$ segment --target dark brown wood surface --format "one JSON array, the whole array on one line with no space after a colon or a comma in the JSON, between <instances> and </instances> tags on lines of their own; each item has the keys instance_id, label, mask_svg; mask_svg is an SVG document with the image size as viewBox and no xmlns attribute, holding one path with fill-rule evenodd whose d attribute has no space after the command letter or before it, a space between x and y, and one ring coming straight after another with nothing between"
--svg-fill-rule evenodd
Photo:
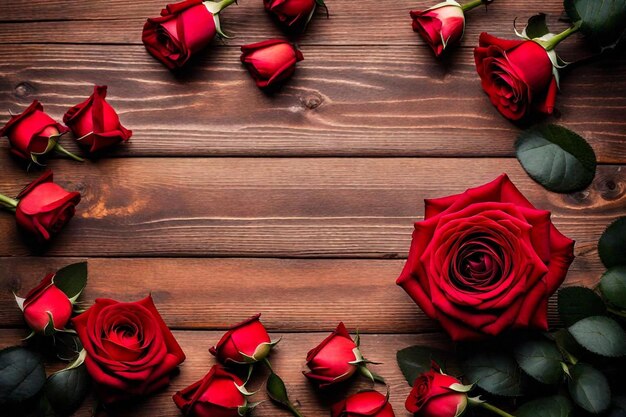
<instances>
[{"instance_id":1,"label":"dark brown wood surface","mask_svg":"<svg viewBox=\"0 0 626 417\"><path fill-rule=\"evenodd\" d=\"M394 283L408 252L413 222L423 216L423 199L460 192L506 173L535 205L551 211L556 227L577 241L576 256L565 285L594 285L603 271L596 249L597 240L608 223L626 212L626 60L623 55L587 63L564 74L555 115L542 120L571 127L590 141L600 162L594 183L584 191L565 195L550 193L528 178L514 157L514 142L522 128L502 119L482 92L473 62L472 49L481 30L512 38L515 18L519 27L535 12L546 12L553 27L560 28L561 0L497 0L488 10L472 11L462 46L440 63L410 27L408 11L428 6L428 1L328 0L330 20L318 13L307 32L298 42L305 56L293 78L275 95L260 93L239 61L239 45L282 35L262 9L262 0L240 2L223 13L222 26L237 37L203 51L184 71L171 73L147 54L139 39L145 17L156 16L165 4L162 0L54 1L0 1L0 123L38 98L52 116L60 119L66 109L88 97L94 83L109 85L108 97L134 135L129 143L102 159L83 163L54 158L48 163L60 185L82 192L83 199L69 228L45 250L34 250L19 235L10 214L0 212L0 347L16 344L27 334L12 292L23 295L46 273L77 260L89 260L90 281L83 300L88 304L99 296L131 301L151 293L166 322L172 327L188 358L168 389L125 410L111 410L99 416L178 417L170 395L204 375L213 361L207 351L227 326L259 311L275 337L284 336L272 360L307 417L326 416L331 402L365 385L358 383L327 395L318 394L302 375L305 354L341 321L363 333L363 351L371 359L386 363L376 369L388 379L396 415L407 416L403 404L409 388L395 363L395 351L412 344L450 345L447 338ZM9 157L5 138L0 145L0 192L13 195L36 176ZM592 53L579 36L558 48L568 60ZM289 415L265 403L254 412L257 417ZM76 416L89 417L94 402L91 397ZM550 306L550 324L557 326L554 298ZM64 140L68 148L76 149L69 137Z\"/></svg>"}]
</instances>

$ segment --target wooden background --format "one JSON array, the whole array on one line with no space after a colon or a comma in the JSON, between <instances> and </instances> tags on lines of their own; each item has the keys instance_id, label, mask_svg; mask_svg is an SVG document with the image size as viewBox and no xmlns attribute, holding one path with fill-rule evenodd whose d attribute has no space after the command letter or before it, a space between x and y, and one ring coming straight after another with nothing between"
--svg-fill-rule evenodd
<instances>
[{"instance_id":1,"label":"wooden background","mask_svg":"<svg viewBox=\"0 0 626 417\"><path fill-rule=\"evenodd\" d=\"M595 245L605 225L626 211L626 58L615 57L579 67L563 77L556 115L548 119L572 128L590 140L600 163L594 183L585 191L567 195L551 194L529 180L514 157L513 143L520 129L499 116L482 92L471 54L480 30L512 38L515 17L520 24L537 11L547 12L556 26L562 8L560 0L498 0L489 8L472 11L462 46L440 63L410 27L409 10L426 6L427 1L327 0L332 17L328 20L319 11L299 43L305 57L294 76L279 93L269 97L258 90L239 62L239 45L281 35L258 1L245 0L223 12L222 26L238 37L207 49L184 70L173 74L147 54L140 40L144 19L158 14L164 1L0 0L0 120L8 120L8 109L18 112L37 97L52 116L60 120L66 109L88 97L94 83L109 85L109 99L134 135L130 142L105 159L80 163L59 159L48 161L59 183L84 195L74 220L44 253L35 253L20 239L10 214L0 215L0 346L14 345L27 334L10 292L24 293L46 273L80 259L89 259L90 279L84 298L88 303L101 296L132 302L150 293L189 357L168 390L125 409L99 414L127 416L179 416L170 395L204 375L213 361L207 350L227 326L259 311L271 332L284 338L271 358L306 417L328 415L328 405L345 391L319 395L301 374L306 354L341 320L363 334L362 350L368 358L386 363L376 368L390 382L392 403L398 416L407 416L403 403L409 389L395 362L395 351L411 344L449 343L436 324L426 318L394 282L401 269L409 247L413 222L423 215L423 199L455 193L488 182L505 171L534 204L551 211L558 229L577 241L576 258L566 284L592 285L603 271ZM5 139L0 154L0 191L11 196L39 173L28 173L9 156ZM266 402L255 411L256 416L288 416ZM568 40L561 49L566 59L578 55L579 40ZM94 402L90 398L76 416L89 416Z\"/></svg>"}]
</instances>

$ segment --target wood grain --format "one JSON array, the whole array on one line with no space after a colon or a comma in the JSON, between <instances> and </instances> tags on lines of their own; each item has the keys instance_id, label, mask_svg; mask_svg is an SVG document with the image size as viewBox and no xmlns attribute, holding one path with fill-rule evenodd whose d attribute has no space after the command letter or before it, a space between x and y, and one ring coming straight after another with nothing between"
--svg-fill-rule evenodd
<instances>
[{"instance_id":1,"label":"wood grain","mask_svg":"<svg viewBox=\"0 0 626 417\"><path fill-rule=\"evenodd\" d=\"M624 212L626 201L626 172L619 166L600 166L593 184L585 191L568 195L550 193L531 180L514 159L342 158L130 158L81 163L65 160L51 162L57 181L68 189L81 191L83 197L75 218L48 249L47 254L58 256L177 256L276 257L335 257L394 258L407 256L413 223L423 215L423 199L452 194L491 181L504 172L538 208L552 211L554 222L563 233L578 241L579 245L595 245L606 225ZM0 256L29 255L30 251L19 238L11 215L4 212L0 226L4 238L0 242ZM27 175L4 158L0 166L0 190L11 196L39 173L32 172Z\"/></svg>"},{"instance_id":2,"label":"wood grain","mask_svg":"<svg viewBox=\"0 0 626 417\"><path fill-rule=\"evenodd\" d=\"M418 156L514 156L514 141L521 130L498 114L482 91L470 50L460 50L449 63L436 63L429 52L406 46L354 47L302 46L305 57L292 80L277 94L267 95L258 90L239 61L239 52L234 48L218 47L204 53L183 73L171 73L149 55L142 46L78 45L18 45L0 49L0 119L8 118L8 109L18 112L36 98L44 103L46 111L59 120L68 108L85 99L91 92L93 83L108 85L110 101L120 114L122 122L135 133L130 143L111 156ZM557 116L545 120L562 124L576 131L589 140L602 163L626 163L626 122L623 116L626 105L626 58L604 61L578 68L562 79L562 91L557 100Z\"/></svg>"},{"instance_id":3,"label":"wood grain","mask_svg":"<svg viewBox=\"0 0 626 417\"><path fill-rule=\"evenodd\" d=\"M262 311L264 324L273 331L320 331L331 327L341 320L363 333L419 333L436 331L440 327L422 313L400 287L393 285L403 266L404 260L327 260L268 259L106 259L91 258L89 262L89 284L81 300L90 306L95 298L112 298L127 302L140 299L151 293L167 323L175 329L224 329L246 317ZM23 296L46 274L81 259L71 258L0 258L0 326L11 327L23 326L22 316L13 299L13 292ZM594 286L604 270L597 258L596 251L579 251L566 280L566 285ZM556 298L552 299L549 312L551 326L557 326Z\"/></svg>"}]
</instances>

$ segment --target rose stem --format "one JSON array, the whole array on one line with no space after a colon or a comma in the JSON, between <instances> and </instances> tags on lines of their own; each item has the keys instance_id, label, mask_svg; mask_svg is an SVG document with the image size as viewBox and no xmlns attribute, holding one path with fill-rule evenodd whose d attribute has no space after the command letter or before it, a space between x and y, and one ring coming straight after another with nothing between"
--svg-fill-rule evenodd
<instances>
[{"instance_id":1,"label":"rose stem","mask_svg":"<svg viewBox=\"0 0 626 417\"><path fill-rule=\"evenodd\" d=\"M14 211L17 206L19 201L15 199L8 197L4 195L0 194L0 204L10 211Z\"/></svg>"},{"instance_id":2,"label":"rose stem","mask_svg":"<svg viewBox=\"0 0 626 417\"><path fill-rule=\"evenodd\" d=\"M57 143L54 148L56 152L67 156L75 160L80 162L84 162L84 159L75 155L64 148L59 144Z\"/></svg>"},{"instance_id":3,"label":"rose stem","mask_svg":"<svg viewBox=\"0 0 626 417\"><path fill-rule=\"evenodd\" d=\"M461 5L463 12L466 12L475 8L487 2L483 1L484 0L473 0L468 3Z\"/></svg>"},{"instance_id":4,"label":"rose stem","mask_svg":"<svg viewBox=\"0 0 626 417\"><path fill-rule=\"evenodd\" d=\"M568 28L562 32L556 35L548 41L543 42L543 45L546 50L549 51L553 50L559 43L571 35L579 30L582 22L580 21Z\"/></svg>"},{"instance_id":5,"label":"rose stem","mask_svg":"<svg viewBox=\"0 0 626 417\"><path fill-rule=\"evenodd\" d=\"M516 417L504 411L499 408L492 405L486 402L482 402L478 404L477 405L483 408L492 412L493 413L498 415L502 417Z\"/></svg>"}]
</instances>

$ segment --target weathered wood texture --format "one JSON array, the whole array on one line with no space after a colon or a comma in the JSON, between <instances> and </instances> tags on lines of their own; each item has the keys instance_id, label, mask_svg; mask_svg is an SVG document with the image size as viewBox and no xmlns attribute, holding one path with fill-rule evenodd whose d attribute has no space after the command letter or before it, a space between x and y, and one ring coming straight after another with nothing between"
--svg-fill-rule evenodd
<instances>
[{"instance_id":1,"label":"weathered wood texture","mask_svg":"<svg viewBox=\"0 0 626 417\"><path fill-rule=\"evenodd\" d=\"M514 141L521 130L499 115L481 89L470 49L458 50L447 64L436 63L430 51L412 46L303 46L305 60L299 63L297 73L279 93L269 96L258 90L239 61L239 50L219 46L205 53L183 73L171 73L149 55L142 46L80 45L13 45L0 48L0 119L8 118L7 108L17 112L36 98L43 102L47 111L59 120L69 107L81 101L90 94L94 83L109 85L109 100L120 113L123 123L135 132L131 141L112 156L228 155L422 156L514 156ZM563 76L561 93L557 103L559 118L550 118L584 135L593 146L601 163L626 163L626 122L623 116L626 106L626 59L606 60L578 68Z\"/></svg>"},{"instance_id":2,"label":"weathered wood texture","mask_svg":"<svg viewBox=\"0 0 626 417\"><path fill-rule=\"evenodd\" d=\"M600 166L593 184L583 192L567 195L551 193L529 179L515 159L333 158L133 158L81 163L59 159L50 163L60 184L71 190L79 190L83 196L76 217L48 249L47 254L58 256L170 256L355 257L390 258L405 257L409 247L413 222L422 216L424 198L452 194L491 181L505 171L534 205L553 212L553 220L562 232L578 241L580 245L594 245L608 223L623 213L626 205L626 172L619 166ZM0 256L28 255L31 251L20 239L10 214L4 213L0 225L4 238L0 242ZM26 174L6 159L0 167L0 189L15 193L38 173Z\"/></svg>"}]
</instances>

